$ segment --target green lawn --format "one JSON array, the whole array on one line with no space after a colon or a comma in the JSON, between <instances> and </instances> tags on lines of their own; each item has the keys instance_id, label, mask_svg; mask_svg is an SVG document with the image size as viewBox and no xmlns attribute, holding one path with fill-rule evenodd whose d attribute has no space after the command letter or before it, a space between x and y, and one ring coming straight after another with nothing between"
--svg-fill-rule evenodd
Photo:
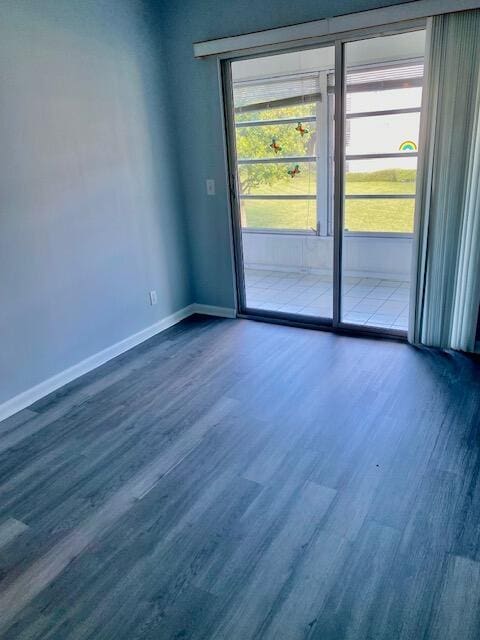
<instances>
[{"instance_id":1,"label":"green lawn","mask_svg":"<svg viewBox=\"0 0 480 640\"><path fill-rule=\"evenodd\" d=\"M378 200L345 200L345 228L351 231L394 232L413 232L414 199ZM307 229L316 227L316 211L315 200L274 201L270 200L243 200L243 220L247 227L256 228ZM375 178L384 177L378 171L376 175L354 174L354 180L347 176L346 185L346 194L415 194L415 183L412 179L400 180L383 180ZM314 194L315 178L305 173L289 181L284 180L270 185L263 185L252 190L251 195L306 194Z\"/></svg>"}]
</instances>

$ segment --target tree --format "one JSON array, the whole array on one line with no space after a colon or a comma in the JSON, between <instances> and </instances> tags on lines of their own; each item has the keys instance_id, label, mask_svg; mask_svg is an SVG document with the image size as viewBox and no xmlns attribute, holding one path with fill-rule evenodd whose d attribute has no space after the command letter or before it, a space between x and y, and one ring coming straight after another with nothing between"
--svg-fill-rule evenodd
<instances>
[{"instance_id":1,"label":"tree","mask_svg":"<svg viewBox=\"0 0 480 640\"><path fill-rule=\"evenodd\" d=\"M316 141L316 130L314 122L303 123L308 132L303 135L296 129L298 123L264 125L260 126L236 127L236 139L237 155L239 159L251 159L275 157L279 158L293 156L313 155ZM243 164L239 165L239 186L241 194L251 194L261 186L270 186L280 181L292 180L287 170L293 168L287 159L285 163L273 163ZM315 114L315 104L296 106L265 110L240 114L236 118L237 122L245 121L268 120L287 118L298 118L298 122L302 122L302 116ZM273 138L281 148L276 154L271 146Z\"/></svg>"}]
</instances>

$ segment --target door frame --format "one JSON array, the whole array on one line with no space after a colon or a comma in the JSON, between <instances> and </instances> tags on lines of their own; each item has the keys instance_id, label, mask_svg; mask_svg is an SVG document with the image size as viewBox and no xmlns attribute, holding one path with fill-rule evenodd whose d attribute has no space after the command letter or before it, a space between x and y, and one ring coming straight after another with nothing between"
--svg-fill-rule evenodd
<instances>
[{"instance_id":1,"label":"door frame","mask_svg":"<svg viewBox=\"0 0 480 640\"><path fill-rule=\"evenodd\" d=\"M428 29L427 17L376 27L356 29L333 36L322 36L309 40L308 44L295 41L265 46L219 55L217 59L221 114L223 122L224 152L229 199L230 235L236 311L237 317L303 327L320 329L353 335L364 335L388 337L405 340L408 332L401 330L352 324L341 320L342 254L343 246L345 145L345 44L359 40ZM334 199L333 218L334 222L333 237L333 310L332 319L271 311L250 308L246 305L240 204L238 199L233 92L231 62L322 47L335 47L335 98ZM425 106L422 100L422 113Z\"/></svg>"}]
</instances>

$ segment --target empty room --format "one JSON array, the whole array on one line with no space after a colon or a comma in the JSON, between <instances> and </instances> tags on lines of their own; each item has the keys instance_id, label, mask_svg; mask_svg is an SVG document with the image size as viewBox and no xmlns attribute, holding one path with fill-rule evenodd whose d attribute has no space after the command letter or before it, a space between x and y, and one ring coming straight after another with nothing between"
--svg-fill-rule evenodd
<instances>
[{"instance_id":1,"label":"empty room","mask_svg":"<svg viewBox=\"0 0 480 640\"><path fill-rule=\"evenodd\" d=\"M0 639L15 640L479 640L480 621L480 0L90 0L0 0Z\"/></svg>"}]
</instances>

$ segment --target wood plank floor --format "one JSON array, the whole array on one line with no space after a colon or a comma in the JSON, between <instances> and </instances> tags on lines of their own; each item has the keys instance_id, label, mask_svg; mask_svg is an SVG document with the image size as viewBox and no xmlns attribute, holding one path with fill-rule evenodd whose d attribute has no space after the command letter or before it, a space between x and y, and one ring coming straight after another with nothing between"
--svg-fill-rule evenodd
<instances>
[{"instance_id":1,"label":"wood plank floor","mask_svg":"<svg viewBox=\"0 0 480 640\"><path fill-rule=\"evenodd\" d=\"M326 640L478 640L480 632L480 364L471 357L416 349L402 343L351 337L245 321L193 317L87 375L0 424L0 635L4 640L65 639Z\"/></svg>"}]
</instances>

